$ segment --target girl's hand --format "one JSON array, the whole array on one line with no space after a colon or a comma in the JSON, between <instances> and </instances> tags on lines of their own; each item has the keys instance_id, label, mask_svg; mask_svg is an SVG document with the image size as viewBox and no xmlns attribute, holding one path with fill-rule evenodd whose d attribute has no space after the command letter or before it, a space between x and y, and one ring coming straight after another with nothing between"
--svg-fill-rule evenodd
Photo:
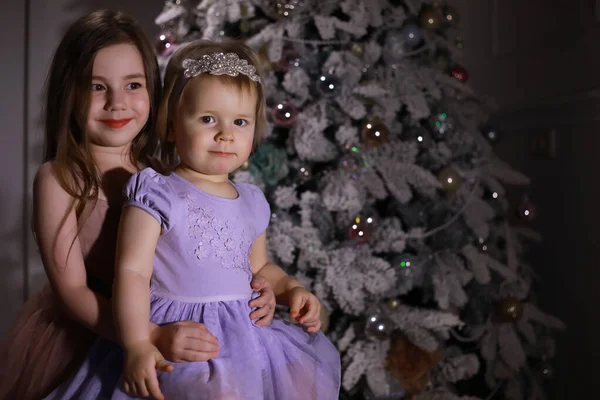
<instances>
[{"instance_id":1,"label":"girl's hand","mask_svg":"<svg viewBox=\"0 0 600 400\"><path fill-rule=\"evenodd\" d=\"M160 326L155 328L151 333L151 341L165 358L173 362L192 362L207 361L216 357L220 348L219 349L218 339L208 330L204 324L188 320Z\"/></svg>"},{"instance_id":2,"label":"girl's hand","mask_svg":"<svg viewBox=\"0 0 600 400\"><path fill-rule=\"evenodd\" d=\"M259 297L249 302L249 306L252 308L258 308L250 314L250 320L257 320L256 324L260 326L267 326L271 323L274 316L276 304L275 294L269 282L263 277L259 275L255 275L251 283L253 291L261 293Z\"/></svg>"},{"instance_id":3,"label":"girl's hand","mask_svg":"<svg viewBox=\"0 0 600 400\"><path fill-rule=\"evenodd\" d=\"M143 341L127 348L125 357L124 368L124 390L130 395L137 397L146 397L151 396L157 400L164 400L164 397L159 387L156 369L160 370L164 372L169 372L173 370L173 366L166 361L156 347L148 341Z\"/></svg>"},{"instance_id":4,"label":"girl's hand","mask_svg":"<svg viewBox=\"0 0 600 400\"><path fill-rule=\"evenodd\" d=\"M303 287L295 287L289 291L290 317L306 327L308 332L316 332L321 328L320 313L320 303L317 297Z\"/></svg>"}]
</instances>

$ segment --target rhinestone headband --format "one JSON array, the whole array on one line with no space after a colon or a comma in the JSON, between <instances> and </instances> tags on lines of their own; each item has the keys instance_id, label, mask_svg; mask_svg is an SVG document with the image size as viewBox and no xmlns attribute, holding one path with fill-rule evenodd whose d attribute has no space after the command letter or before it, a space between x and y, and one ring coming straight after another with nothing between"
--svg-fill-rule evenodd
<instances>
[{"instance_id":1,"label":"rhinestone headband","mask_svg":"<svg viewBox=\"0 0 600 400\"><path fill-rule=\"evenodd\" d=\"M250 79L260 84L262 79L257 75L255 67L249 64L247 60L241 58L235 53L220 53L205 54L199 60L191 59L185 59L182 64L185 78L190 78L195 77L203 73L209 73L213 75L222 75L237 76L241 74L245 75Z\"/></svg>"}]
</instances>

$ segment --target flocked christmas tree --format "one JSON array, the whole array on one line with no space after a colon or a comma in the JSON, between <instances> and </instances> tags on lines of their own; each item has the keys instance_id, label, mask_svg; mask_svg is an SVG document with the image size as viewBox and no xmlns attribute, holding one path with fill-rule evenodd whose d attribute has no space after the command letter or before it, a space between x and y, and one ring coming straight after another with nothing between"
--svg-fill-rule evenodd
<instances>
[{"instance_id":1,"label":"flocked christmas tree","mask_svg":"<svg viewBox=\"0 0 600 400\"><path fill-rule=\"evenodd\" d=\"M259 184L271 202L272 218L268 233L270 257L317 294L324 305L323 328L341 352L343 365L342 399L357 399L542 399L543 381L551 375L554 349L553 329L562 329L562 322L538 310L532 290L533 272L523 259L522 241L538 237L528 226L536 211L526 199L516 207L508 204L504 185L528 185L528 179L493 156L493 146L500 136L487 122L491 111L490 103L477 98L467 85L468 72L460 63L462 44L457 28L459 16L455 9L443 3L414 0L169 0L155 22L163 29L156 43L162 68L175 48L195 39L242 38L262 54L270 121L267 139L233 180ZM516 211L521 218L516 226L509 217Z\"/></svg>"}]
</instances>

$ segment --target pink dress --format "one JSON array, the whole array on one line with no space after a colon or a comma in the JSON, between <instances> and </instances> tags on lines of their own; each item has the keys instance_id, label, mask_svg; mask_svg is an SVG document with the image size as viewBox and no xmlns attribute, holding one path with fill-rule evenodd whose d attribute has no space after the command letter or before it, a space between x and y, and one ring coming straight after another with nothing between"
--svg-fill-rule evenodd
<instances>
[{"instance_id":1,"label":"pink dress","mask_svg":"<svg viewBox=\"0 0 600 400\"><path fill-rule=\"evenodd\" d=\"M0 342L0 399L38 400L44 397L69 376L82 363L95 339L96 335L71 319L61 310L51 287L47 286L24 304L6 336ZM98 200L94 207L84 213L89 216L83 220L79 237L84 257L89 287L109 297L114 273L114 260L118 225L121 209L121 205L109 206L104 200Z\"/></svg>"}]
</instances>

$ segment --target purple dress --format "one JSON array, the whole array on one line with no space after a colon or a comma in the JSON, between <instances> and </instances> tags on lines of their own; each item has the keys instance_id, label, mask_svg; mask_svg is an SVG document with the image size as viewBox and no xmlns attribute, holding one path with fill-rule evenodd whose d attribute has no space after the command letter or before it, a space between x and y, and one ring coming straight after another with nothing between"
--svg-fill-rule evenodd
<instances>
[{"instance_id":1,"label":"purple dress","mask_svg":"<svg viewBox=\"0 0 600 400\"><path fill-rule=\"evenodd\" d=\"M269 205L260 189L250 184L234 184L240 196L234 199L222 198L205 193L175 173L165 176L148 167L132 177L126 189L125 206L135 206L147 211L160 222L162 230L156 249L150 295L150 318L153 323L162 324L186 320L201 321L219 340L220 350L217 358L204 362L175 363L173 372L158 372L160 387L166 399L304 400L311 399L333 400L338 398L341 372L339 353L322 332L308 334L302 327L276 319L267 327L256 326L249 316L251 310L248 303L252 296L250 282L252 277L249 256L252 244L267 228L270 217ZM123 390L121 379L123 354L119 346L107 340L98 339L79 371L50 395L47 399L130 399Z\"/></svg>"}]
</instances>

